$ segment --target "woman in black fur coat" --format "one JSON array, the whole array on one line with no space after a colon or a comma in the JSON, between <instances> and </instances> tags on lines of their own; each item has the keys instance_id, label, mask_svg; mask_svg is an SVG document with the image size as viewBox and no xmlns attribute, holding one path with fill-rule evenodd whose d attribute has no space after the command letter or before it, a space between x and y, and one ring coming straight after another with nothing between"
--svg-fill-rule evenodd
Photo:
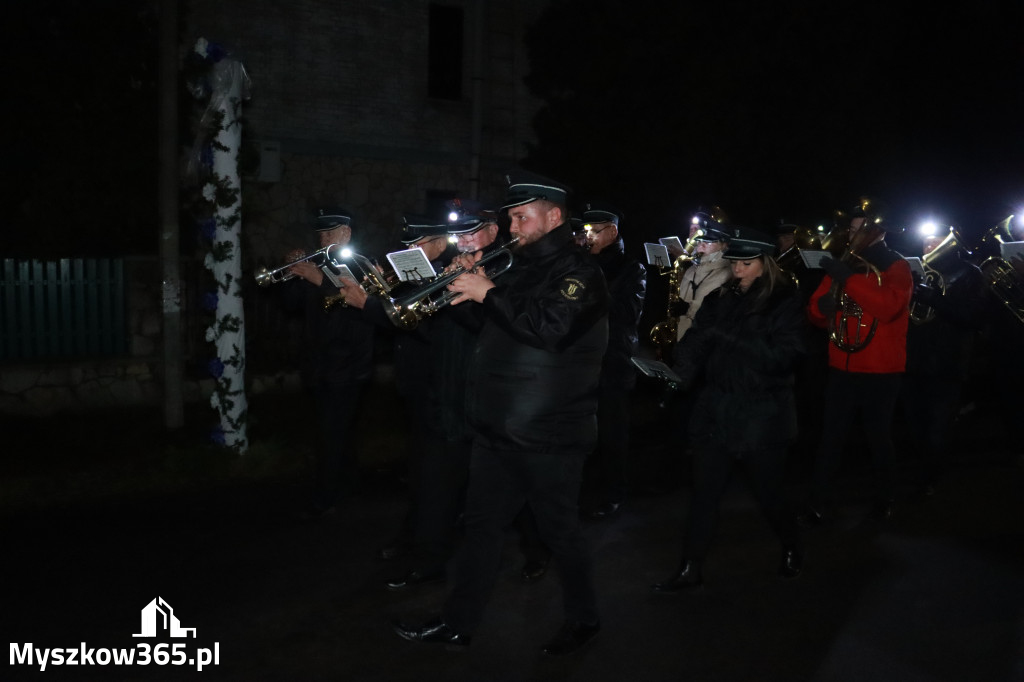
<instances>
[{"instance_id":1,"label":"woman in black fur coat","mask_svg":"<svg viewBox=\"0 0 1024 682\"><path fill-rule=\"evenodd\" d=\"M755 230L734 227L725 258L730 260L733 278L706 299L692 327L674 351L674 364L684 390L699 391L689 418L689 433L693 451L693 488L683 543L683 558L677 571L667 580L653 586L654 591L674 593L703 585L701 565L713 539L719 505L734 471L740 468L746 472L748 484L783 547L779 575L788 579L799 575L803 559L796 519L785 493L786 460L789 446L797 435L797 418L793 386L795 369L806 345L807 325L797 287L773 260L774 239Z\"/></svg>"}]
</instances>

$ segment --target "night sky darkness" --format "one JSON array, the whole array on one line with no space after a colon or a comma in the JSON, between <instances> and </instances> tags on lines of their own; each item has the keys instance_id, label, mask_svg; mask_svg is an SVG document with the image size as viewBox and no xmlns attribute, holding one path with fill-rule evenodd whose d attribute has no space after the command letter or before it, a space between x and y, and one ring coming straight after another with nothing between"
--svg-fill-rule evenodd
<instances>
[{"instance_id":1,"label":"night sky darkness","mask_svg":"<svg viewBox=\"0 0 1024 682\"><path fill-rule=\"evenodd\" d=\"M628 224L649 239L667 231L698 206L719 205L734 223L769 228L783 218L806 225L828 220L835 209L848 210L861 194L875 198L890 222L908 226L931 216L968 232L984 230L1024 206L1024 125L1020 3L979 2L927 7L919 3L789 2L654 3L574 0L557 4L529 34L533 69L528 84L549 103L536 120L541 143L528 160L584 192L616 201L637 220Z\"/></svg>"},{"instance_id":2,"label":"night sky darkness","mask_svg":"<svg viewBox=\"0 0 1024 682\"><path fill-rule=\"evenodd\" d=\"M927 215L977 234L1024 207L1024 78L1020 2L923 3L785 2L625 2L618 0L572 0L554 3L527 35L531 63L528 85L546 104L535 119L539 142L522 164L570 184L582 200L600 198L617 203L627 214L623 226L632 246L684 229L686 217L698 208L718 204L735 224L769 228L783 218L809 225L827 220L865 194L877 200L891 223L910 224ZM110 255L109 250L156 251L157 240L147 227L155 222L155 13L149 3L42 1L11 7L15 20L5 22L7 112L15 124L4 158L7 226L0 237L0 251L17 255ZM69 215L77 220L74 232L51 229Z\"/></svg>"}]
</instances>

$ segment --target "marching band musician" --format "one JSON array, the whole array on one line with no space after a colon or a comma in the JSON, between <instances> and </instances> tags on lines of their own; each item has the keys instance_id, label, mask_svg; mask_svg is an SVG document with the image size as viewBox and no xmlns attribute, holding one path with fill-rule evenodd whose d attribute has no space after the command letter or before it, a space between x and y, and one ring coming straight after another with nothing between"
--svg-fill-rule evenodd
<instances>
[{"instance_id":1,"label":"marching band musician","mask_svg":"<svg viewBox=\"0 0 1024 682\"><path fill-rule=\"evenodd\" d=\"M828 352L829 372L827 380L821 438L814 463L810 498L800 520L808 525L818 525L830 511L833 494L832 487L851 425L859 411L868 447L873 459L876 481L875 500L868 516L869 520L884 520L891 517L895 482L894 450L891 428L901 380L906 364L906 340L913 281L909 264L885 243L886 227L864 200L851 213L848 248L842 259L825 259L822 264L827 274L808 302L807 313L812 324L830 329Z\"/></svg>"},{"instance_id":2,"label":"marching band musician","mask_svg":"<svg viewBox=\"0 0 1024 682\"><path fill-rule=\"evenodd\" d=\"M431 411L436 408L436 401L429 399L434 390L430 368L434 349L428 323L409 331L396 331L378 296L369 296L364 288L352 280L342 281L341 291L347 306L362 311L362 318L389 333L394 333L393 352L397 390L418 435L431 433L437 423ZM446 221L405 213L400 240L407 249L422 248L435 271L440 271L449 263L454 252L448 240ZM420 461L423 450L417 440L408 444L406 459L409 504L401 526L392 540L378 550L378 557L387 560L395 559L408 553L414 544L417 513L417 493L421 472ZM430 582L431 576L422 576L421 582Z\"/></svg>"},{"instance_id":3,"label":"marching band musician","mask_svg":"<svg viewBox=\"0 0 1024 682\"><path fill-rule=\"evenodd\" d=\"M679 567L668 579L651 587L657 593L678 593L703 586L702 564L713 537L720 503L738 463L746 469L750 487L782 545L782 558L778 570L779 577L794 578L801 572L803 557L796 518L786 498L784 481L788 448L798 429L793 385L795 368L806 343L806 325L799 293L789 276L779 269L771 256L775 244L769 235L748 228L734 228L725 257L732 279L707 298L688 333L674 350L674 363L684 391L698 387L699 394L687 419L692 447L693 488Z\"/></svg>"},{"instance_id":4,"label":"marching band musician","mask_svg":"<svg viewBox=\"0 0 1024 682\"><path fill-rule=\"evenodd\" d=\"M956 233L952 232L947 236L930 234L923 237L923 254L935 256L937 247L954 250L936 263L942 282L941 288L921 281L916 272L911 319L907 335L907 362L901 393L901 402L907 423L911 458L919 465L915 482L916 493L931 496L947 464L955 421L959 413L963 387L968 378L975 336L985 322L988 302L981 270L968 260Z\"/></svg>"},{"instance_id":5,"label":"marching band musician","mask_svg":"<svg viewBox=\"0 0 1024 682\"><path fill-rule=\"evenodd\" d=\"M465 649L481 621L485 605L499 573L506 528L527 502L531 507L544 540L553 553L562 588L565 623L543 651L550 655L570 654L591 640L600 630L591 560L580 526L578 503L584 461L596 444L597 391L602 359L607 345L608 292L600 267L575 244L567 209L568 187L529 172L510 173L505 205L511 223L510 234L519 239L510 269L495 282L482 273L465 272L448 286L457 295L453 305L470 305L483 321L475 350L470 356L467 408L473 435L470 478L466 501L464 536L457 558L455 580L440 615L420 625L392 622L393 630L404 639Z\"/></svg>"},{"instance_id":6,"label":"marching band musician","mask_svg":"<svg viewBox=\"0 0 1024 682\"><path fill-rule=\"evenodd\" d=\"M680 341L690 327L706 296L717 289L732 277L728 261L721 257L727 245L727 237L724 225L707 216L700 216L705 233L698 239L695 251L694 263L685 271L680 279L679 298L671 313L678 317L676 341Z\"/></svg>"},{"instance_id":7,"label":"marching band musician","mask_svg":"<svg viewBox=\"0 0 1024 682\"><path fill-rule=\"evenodd\" d=\"M317 265L307 260L295 264L289 269L297 276L284 284L281 292L286 309L302 312L304 317L303 340L305 349L301 371L304 385L314 398L321 443L316 462L311 498L299 515L303 520L315 520L335 511L337 503L354 490L358 459L354 449L353 425L365 386L372 374L374 328L355 311L338 306L325 309L324 300L338 290ZM343 208L321 208L313 224L321 248L335 244L347 246L352 236L351 214ZM287 262L291 262L302 256L293 252Z\"/></svg>"},{"instance_id":8,"label":"marching band musician","mask_svg":"<svg viewBox=\"0 0 1024 682\"><path fill-rule=\"evenodd\" d=\"M616 513L626 496L627 462L629 451L630 393L636 383L636 373L630 358L638 353L638 326L643 308L646 289L646 269L637 260L626 255L624 241L620 233L621 212L607 204L587 203L582 218L587 235L588 250L595 257L605 276L611 298L609 313L609 341L602 365L598 403L598 444L593 461L597 465L602 499L587 513L590 518L603 519Z\"/></svg>"}]
</instances>

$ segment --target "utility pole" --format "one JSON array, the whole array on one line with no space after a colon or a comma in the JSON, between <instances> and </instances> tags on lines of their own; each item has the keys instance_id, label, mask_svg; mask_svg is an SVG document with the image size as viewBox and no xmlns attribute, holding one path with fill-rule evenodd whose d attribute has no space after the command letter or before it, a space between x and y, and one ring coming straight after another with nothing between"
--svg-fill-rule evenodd
<instances>
[{"instance_id":1,"label":"utility pole","mask_svg":"<svg viewBox=\"0 0 1024 682\"><path fill-rule=\"evenodd\" d=\"M178 85L178 0L161 0L159 50L158 155L159 171L158 190L159 212L159 245L162 285L164 424L167 430L175 430L183 427L183 371L181 325L181 295L179 213L179 181L177 163L178 143L177 107Z\"/></svg>"}]
</instances>

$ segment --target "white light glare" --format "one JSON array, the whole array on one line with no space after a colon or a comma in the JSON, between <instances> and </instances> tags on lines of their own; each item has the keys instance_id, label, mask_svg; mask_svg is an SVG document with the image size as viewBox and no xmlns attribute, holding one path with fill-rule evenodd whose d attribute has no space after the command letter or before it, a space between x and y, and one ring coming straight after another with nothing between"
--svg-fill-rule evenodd
<instances>
[{"instance_id":1,"label":"white light glare","mask_svg":"<svg viewBox=\"0 0 1024 682\"><path fill-rule=\"evenodd\" d=\"M926 221L919 226L919 232L920 236L924 237L935 236L938 229L937 224L933 221Z\"/></svg>"},{"instance_id":2,"label":"white light glare","mask_svg":"<svg viewBox=\"0 0 1024 682\"><path fill-rule=\"evenodd\" d=\"M351 257L353 255L353 251L350 248L346 247L342 249L341 253L342 257L347 259Z\"/></svg>"},{"instance_id":3,"label":"white light glare","mask_svg":"<svg viewBox=\"0 0 1024 682\"><path fill-rule=\"evenodd\" d=\"M451 211L448 215L448 218L449 222L454 222L458 220L459 218L459 213L455 211Z\"/></svg>"}]
</instances>

